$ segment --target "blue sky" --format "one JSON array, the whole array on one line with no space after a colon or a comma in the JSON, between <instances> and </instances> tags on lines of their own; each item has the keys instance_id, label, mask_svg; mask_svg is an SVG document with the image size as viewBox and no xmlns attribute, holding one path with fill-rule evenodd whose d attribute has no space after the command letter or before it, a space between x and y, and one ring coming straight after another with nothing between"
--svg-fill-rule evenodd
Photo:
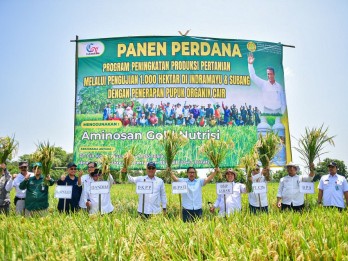
<instances>
[{"instance_id":1,"label":"blue sky","mask_svg":"<svg viewBox=\"0 0 348 261\"><path fill-rule=\"evenodd\" d=\"M2 27L0 36L1 44L0 76L1 82L1 119L0 136L15 134L19 144L19 155L33 152L36 148L35 143L48 139L71 153L73 149L74 95L75 91L74 80L75 44L70 42L77 34L80 39L145 35L178 35L178 31L192 30L189 35L237 39L247 39L295 45L297 48L284 48L284 56L285 84L289 115L290 134L297 138L304 132L305 127L318 127L323 123L329 127L329 135L336 135L335 142L337 146L326 148L330 152L326 156L343 160L348 164L347 140L348 129L346 104L348 95L346 78L348 74L346 63L348 56L348 20L346 16L348 2L336 0L328 1L284 1L280 0L246 1L217 0L213 1L169 1L165 0L157 1L88 1L51 1L25 1L1 0L0 5L0 20ZM294 162L302 163L297 155L293 149ZM296 146L296 141L292 138L292 145Z\"/></svg>"}]
</instances>

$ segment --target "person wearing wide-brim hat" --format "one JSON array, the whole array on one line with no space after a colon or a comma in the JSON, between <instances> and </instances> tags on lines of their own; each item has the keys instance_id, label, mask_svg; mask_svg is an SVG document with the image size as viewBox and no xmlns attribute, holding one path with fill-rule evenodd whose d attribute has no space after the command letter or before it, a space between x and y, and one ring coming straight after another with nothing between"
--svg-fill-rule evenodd
<instances>
[{"instance_id":1,"label":"person wearing wide-brim hat","mask_svg":"<svg viewBox=\"0 0 348 261\"><path fill-rule=\"evenodd\" d=\"M348 206L348 185L347 181L344 176L337 174L338 167L336 162L332 161L327 165L329 174L322 176L319 183L318 190L319 188L318 199L318 204L322 203L324 207L333 207L338 209L341 211L346 207L343 198L345 198L346 203Z\"/></svg>"},{"instance_id":2,"label":"person wearing wide-brim hat","mask_svg":"<svg viewBox=\"0 0 348 261\"><path fill-rule=\"evenodd\" d=\"M288 175L280 179L277 197L277 207L283 210L287 210L287 209L295 211L302 211L304 207L304 193L300 193L300 182L307 182L312 181L315 173L311 171L309 175L305 176L306 175L298 175L299 169L298 165L292 162L290 162L285 166L287 170Z\"/></svg>"},{"instance_id":3,"label":"person wearing wide-brim hat","mask_svg":"<svg viewBox=\"0 0 348 261\"><path fill-rule=\"evenodd\" d=\"M225 205L224 195L219 194L217 199L214 204L210 209L210 212L214 213L215 209L215 208L219 208L219 216L222 216L229 215L237 211L241 211L242 206L241 199L241 194L248 192L246 191L246 187L245 185L235 181L237 176L237 174L235 170L231 168L230 168L225 171L225 177L227 182L231 182L232 183L232 187L233 193L231 194L226 194L226 208Z\"/></svg>"},{"instance_id":4,"label":"person wearing wide-brim hat","mask_svg":"<svg viewBox=\"0 0 348 261\"><path fill-rule=\"evenodd\" d=\"M255 214L258 212L264 212L268 213L268 204L267 193L261 193L257 194L253 192L248 193L249 206L250 212ZM264 175L268 169L264 168L261 173L260 169L260 165L256 164L252 172L251 180L253 184L254 183L266 182L266 179Z\"/></svg>"}]
</instances>

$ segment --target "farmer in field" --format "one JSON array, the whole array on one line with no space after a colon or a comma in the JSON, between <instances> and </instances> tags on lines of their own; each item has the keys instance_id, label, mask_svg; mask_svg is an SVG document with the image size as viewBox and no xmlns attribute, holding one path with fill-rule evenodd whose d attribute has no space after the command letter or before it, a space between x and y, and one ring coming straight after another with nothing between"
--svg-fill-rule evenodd
<instances>
[{"instance_id":1,"label":"farmer in field","mask_svg":"<svg viewBox=\"0 0 348 261\"><path fill-rule=\"evenodd\" d=\"M286 165L288 175L280 179L277 197L277 206L283 210L287 210L287 209L295 211L302 211L304 207L304 194L300 192L300 182L308 182L313 180L314 174L312 170L309 175L310 176L296 175L299 170L298 166L292 162L291 162Z\"/></svg>"},{"instance_id":2,"label":"farmer in field","mask_svg":"<svg viewBox=\"0 0 348 261\"><path fill-rule=\"evenodd\" d=\"M82 189L81 183L82 171L79 171L78 176L76 176L77 166L75 163L69 163L67 167L67 168L68 176L62 175L60 180L57 181L57 185L61 185L72 186L72 192L71 199L66 199L60 198L58 204L58 208L59 212L67 212L65 213L75 212L79 210L79 203L81 195Z\"/></svg>"},{"instance_id":3,"label":"farmer in field","mask_svg":"<svg viewBox=\"0 0 348 261\"><path fill-rule=\"evenodd\" d=\"M337 173L338 169L336 162L330 162L328 165L329 174L322 176L320 180L319 185L318 203L320 204L322 203L324 207L334 207L341 211L346 208L343 197L348 205L348 186L347 181L345 177Z\"/></svg>"},{"instance_id":4,"label":"farmer in field","mask_svg":"<svg viewBox=\"0 0 348 261\"><path fill-rule=\"evenodd\" d=\"M19 174L15 174L13 175L11 180L6 184L6 190L9 191L14 187L16 191L14 201L14 203L16 207L16 214L20 215L24 214L25 204L26 193L26 189L20 189L19 186L22 181L24 181L25 178L29 173L31 177L34 173L28 172L28 163L25 161L21 161L23 162L19 162L19 166L20 172Z\"/></svg>"},{"instance_id":5,"label":"farmer in field","mask_svg":"<svg viewBox=\"0 0 348 261\"><path fill-rule=\"evenodd\" d=\"M82 175L81 180L82 189L81 196L79 202L79 207L84 210L87 210L87 207L82 196L85 192L86 194L86 186L87 188L92 180L91 172L92 174L95 170L97 166L97 163L95 162L89 162L87 165L87 174Z\"/></svg>"},{"instance_id":6,"label":"farmer in field","mask_svg":"<svg viewBox=\"0 0 348 261\"><path fill-rule=\"evenodd\" d=\"M158 214L162 212L166 215L166 207L167 201L164 183L162 179L155 176L156 170L156 164L153 162L148 162L146 170L147 175L145 176L131 177L133 176L128 175L128 180L133 183L144 182L153 182L153 194L139 194L138 207L138 212L141 217L149 218L152 214ZM127 170L123 168L122 172L127 172ZM144 205L142 204L144 199Z\"/></svg>"},{"instance_id":7,"label":"farmer in field","mask_svg":"<svg viewBox=\"0 0 348 261\"><path fill-rule=\"evenodd\" d=\"M54 180L48 175L45 179L41 174L41 170L42 164L39 162L33 164L33 168L34 176L31 176L29 172L26 176L24 180L20 183L19 187L22 191L26 189L25 208L25 216L47 216L47 210L49 205L48 200L48 186L52 186L54 184Z\"/></svg>"},{"instance_id":8,"label":"farmer in field","mask_svg":"<svg viewBox=\"0 0 348 261\"><path fill-rule=\"evenodd\" d=\"M188 178L177 178L173 172L171 172L171 177L173 181L177 181L186 182L188 189L188 193L182 195L182 204L183 208L182 210L183 222L190 222L202 217L202 187L209 183L215 176L219 170L219 168L215 168L215 171L210 175L204 179L202 178L197 178L196 168L190 166L187 170L187 174Z\"/></svg>"},{"instance_id":9,"label":"farmer in field","mask_svg":"<svg viewBox=\"0 0 348 261\"><path fill-rule=\"evenodd\" d=\"M263 193L255 194L254 192L250 192L248 196L250 212L255 214L259 211L260 212L264 212L268 213L268 206L267 193ZM252 170L252 174L251 178L252 183L266 182L265 176L260 172L260 166L256 165L254 169ZM263 169L263 172L267 170Z\"/></svg>"},{"instance_id":10,"label":"farmer in field","mask_svg":"<svg viewBox=\"0 0 348 261\"><path fill-rule=\"evenodd\" d=\"M212 207L210 207L210 212L214 213L215 212L215 208L219 208L219 216L223 216L228 215L235 212L236 211L241 211L242 206L241 201L241 195L242 193L246 193L246 186L243 184L239 183L235 181L237 174L234 169L229 168L231 169L227 169L225 173L225 177L227 182L231 182L232 184L233 193L231 194L227 194L226 197L226 208L225 205L224 195L220 194L219 194L217 199Z\"/></svg>"},{"instance_id":11,"label":"farmer in field","mask_svg":"<svg viewBox=\"0 0 348 261\"><path fill-rule=\"evenodd\" d=\"M98 213L100 206L100 213L102 214L106 214L111 213L114 209L114 207L111 202L111 195L110 191L114 181L111 175L109 175L109 179L108 180L110 189L108 193L98 194L92 194L91 191L91 185L95 182L102 181L102 174L100 170L99 169L95 169L91 174L92 178L91 182L86 187L85 192L82 196L86 206L89 211L89 214L93 214Z\"/></svg>"},{"instance_id":12,"label":"farmer in field","mask_svg":"<svg viewBox=\"0 0 348 261\"><path fill-rule=\"evenodd\" d=\"M9 214L10 206L10 192L6 190L6 184L11 180L11 176L9 172L7 170L5 162L0 165L0 174L1 172L0 181L0 213L3 213L7 215Z\"/></svg>"}]
</instances>

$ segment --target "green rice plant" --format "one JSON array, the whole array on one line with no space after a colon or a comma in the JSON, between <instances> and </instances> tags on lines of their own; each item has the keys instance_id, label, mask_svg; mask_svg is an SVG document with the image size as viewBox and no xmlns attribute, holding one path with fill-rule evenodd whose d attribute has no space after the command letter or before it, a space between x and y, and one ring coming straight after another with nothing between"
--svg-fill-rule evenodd
<instances>
[{"instance_id":1,"label":"green rice plant","mask_svg":"<svg viewBox=\"0 0 348 261\"><path fill-rule=\"evenodd\" d=\"M0 163L6 163L7 160L12 160L13 156L17 153L18 149L18 143L15 139L15 136L11 137L5 136L7 137L0 137Z\"/></svg>"},{"instance_id":2,"label":"green rice plant","mask_svg":"<svg viewBox=\"0 0 348 261\"><path fill-rule=\"evenodd\" d=\"M260 160L263 168L267 170L264 173L265 178L268 182L270 179L270 175L269 171L270 163L271 159L276 155L280 148L282 141L278 135L272 132L268 132L265 136L259 135L259 139L255 145L255 150L257 151L259 160Z\"/></svg>"},{"instance_id":3,"label":"green rice plant","mask_svg":"<svg viewBox=\"0 0 348 261\"><path fill-rule=\"evenodd\" d=\"M112 162L114 157L110 155L101 155L100 159L99 157L99 162L101 166L102 181L103 180L105 181L109 179L110 173L110 168L111 162Z\"/></svg>"},{"instance_id":4,"label":"green rice plant","mask_svg":"<svg viewBox=\"0 0 348 261\"><path fill-rule=\"evenodd\" d=\"M254 150L252 150L249 154L245 155L241 160L241 165L245 168L246 176L246 184L247 190L248 192L252 192L252 172L254 169L257 163L258 159L258 155L256 151Z\"/></svg>"},{"instance_id":5,"label":"green rice plant","mask_svg":"<svg viewBox=\"0 0 348 261\"><path fill-rule=\"evenodd\" d=\"M54 145L51 145L49 141L45 142L46 141L42 142L39 142L37 146L37 150L34 152L33 156L33 160L36 162L41 162L42 166L42 172L45 178L44 181L47 185L49 183L46 179L46 177L50 175L50 173L54 160L55 149Z\"/></svg>"},{"instance_id":6,"label":"green rice plant","mask_svg":"<svg viewBox=\"0 0 348 261\"><path fill-rule=\"evenodd\" d=\"M222 140L218 140L211 138L202 144L200 148L199 147L199 152L205 155L210 161L214 168L215 168L219 167L221 163L225 158L228 152L228 151L232 150L234 144L232 140L226 140L228 141ZM219 178L222 179L222 176L220 172L219 174Z\"/></svg>"},{"instance_id":7,"label":"green rice plant","mask_svg":"<svg viewBox=\"0 0 348 261\"><path fill-rule=\"evenodd\" d=\"M323 151L326 144L335 145L333 139L336 136L328 136L328 126L325 130L323 125L320 126L322 127L309 129L310 128L305 128L305 134L301 136L298 140L298 147L294 148L300 153L300 157L310 169L314 162L314 161L327 152Z\"/></svg>"},{"instance_id":8,"label":"green rice plant","mask_svg":"<svg viewBox=\"0 0 348 261\"><path fill-rule=\"evenodd\" d=\"M178 152L183 149L183 147L187 145L188 143L188 138L184 137L184 136L177 132L172 130L169 130L164 132L163 138L159 140L159 142L163 148L164 152L164 156L166 161L167 169L169 169L167 174L170 175L170 170L172 166L172 164Z\"/></svg>"}]
</instances>

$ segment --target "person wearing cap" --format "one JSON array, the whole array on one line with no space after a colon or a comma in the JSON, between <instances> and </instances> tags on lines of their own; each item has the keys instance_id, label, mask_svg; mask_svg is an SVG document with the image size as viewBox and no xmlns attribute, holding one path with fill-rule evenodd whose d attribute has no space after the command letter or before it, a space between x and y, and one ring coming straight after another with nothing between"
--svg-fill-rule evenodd
<instances>
[{"instance_id":1,"label":"person wearing cap","mask_svg":"<svg viewBox=\"0 0 348 261\"><path fill-rule=\"evenodd\" d=\"M190 114L189 118L186 120L186 124L187 126L191 126L195 125L195 121L196 121L194 117L193 118L193 114Z\"/></svg>"},{"instance_id":2,"label":"person wearing cap","mask_svg":"<svg viewBox=\"0 0 348 261\"><path fill-rule=\"evenodd\" d=\"M304 207L304 194L300 192L300 182L309 182L313 180L314 175L314 171L311 170L310 174L308 176L302 175L296 175L300 168L292 162L291 162L286 165L288 175L280 179L277 197L277 207L283 210L287 210L287 209L295 211L302 211Z\"/></svg>"},{"instance_id":3,"label":"person wearing cap","mask_svg":"<svg viewBox=\"0 0 348 261\"><path fill-rule=\"evenodd\" d=\"M49 205L48 198L48 186L52 186L54 183L54 181L48 174L45 179L41 174L41 170L42 164L39 162L33 164L34 176L30 176L29 172L26 176L24 180L20 183L19 187L22 191L26 189L25 208L25 216L43 216L47 215L47 210Z\"/></svg>"},{"instance_id":4,"label":"person wearing cap","mask_svg":"<svg viewBox=\"0 0 348 261\"><path fill-rule=\"evenodd\" d=\"M261 193L257 194L253 192L248 193L249 207L251 213L255 214L258 212L264 212L268 213L268 206L267 193ZM266 182L265 176L263 174L266 170L267 169L263 169L263 173L260 172L260 167L257 163L255 167L252 171L252 174L251 179L252 183Z\"/></svg>"},{"instance_id":5,"label":"person wearing cap","mask_svg":"<svg viewBox=\"0 0 348 261\"><path fill-rule=\"evenodd\" d=\"M16 207L16 214L20 215L24 214L25 204L26 193L26 189L23 190L19 188L20 183L24 180L27 175L33 176L34 174L30 172L28 172L28 163L25 161L20 161L19 164L20 173L12 175L12 179L6 184L5 188L8 192L9 191L13 188L15 188L16 192L15 194L14 203Z\"/></svg>"},{"instance_id":6,"label":"person wearing cap","mask_svg":"<svg viewBox=\"0 0 348 261\"><path fill-rule=\"evenodd\" d=\"M1 164L0 165L0 174L1 172L0 181L0 213L3 213L7 215L9 214L10 206L10 192L6 190L6 187L7 183L11 180L11 176L6 167L6 165L7 164L3 163Z\"/></svg>"},{"instance_id":7,"label":"person wearing cap","mask_svg":"<svg viewBox=\"0 0 348 261\"><path fill-rule=\"evenodd\" d=\"M192 109L190 111L191 114L193 114L193 118L196 120L198 119L200 112L198 108L198 105L194 104Z\"/></svg>"},{"instance_id":8,"label":"person wearing cap","mask_svg":"<svg viewBox=\"0 0 348 261\"><path fill-rule=\"evenodd\" d=\"M133 183L144 182L153 182L153 194L139 194L138 201L138 207L137 211L141 217L149 218L152 214L158 214L162 212L166 215L166 209L167 201L165 189L163 180L160 178L155 176L156 170L156 166L155 162L148 162L146 171L147 175L143 176L133 177L127 174L129 182ZM122 172L127 172L127 170L123 168ZM143 198L144 200L144 210L143 207Z\"/></svg>"},{"instance_id":9,"label":"person wearing cap","mask_svg":"<svg viewBox=\"0 0 348 261\"><path fill-rule=\"evenodd\" d=\"M78 176L76 176L77 166L75 163L69 163L67 166L67 170L68 176L62 175L61 178L57 181L57 185L66 186L72 186L72 192L71 197L70 199L66 199L60 198L58 202L58 207L57 207L59 212L67 212L65 213L75 212L79 210L79 203L82 191L81 180L82 175L82 171L79 171Z\"/></svg>"},{"instance_id":10,"label":"person wearing cap","mask_svg":"<svg viewBox=\"0 0 348 261\"><path fill-rule=\"evenodd\" d=\"M219 208L219 216L228 216L236 211L241 211L242 206L241 199L241 194L248 192L246 191L246 187L245 185L235 181L237 175L236 171L230 168L225 171L225 175L226 181L232 183L232 189L233 193L231 194L226 194L226 208L225 205L224 195L220 194L218 196L213 206L210 207L210 212L214 213L216 208Z\"/></svg>"},{"instance_id":11,"label":"person wearing cap","mask_svg":"<svg viewBox=\"0 0 348 261\"><path fill-rule=\"evenodd\" d=\"M92 175L91 175L95 170L97 166L97 163L95 162L88 162L87 167L87 174L82 175L81 180L82 189L80 198L79 203L79 207L84 210L87 210L86 202L84 200L83 195L87 192L86 190L89 185L92 181Z\"/></svg>"},{"instance_id":12,"label":"person wearing cap","mask_svg":"<svg viewBox=\"0 0 348 261\"><path fill-rule=\"evenodd\" d=\"M201 218L203 213L202 210L202 187L209 183L215 176L219 170L219 168L215 168L214 172L210 175L204 179L202 178L197 178L197 173L195 167L187 167L187 174L188 178L179 178L172 172L170 172L172 180L176 182L178 181L187 183L188 193L182 195L182 208L183 206L182 213L183 221L186 222L194 221L199 218Z\"/></svg>"},{"instance_id":13,"label":"person wearing cap","mask_svg":"<svg viewBox=\"0 0 348 261\"><path fill-rule=\"evenodd\" d=\"M208 106L205 110L206 115L205 115L207 120L209 120L214 114L214 109L212 108L210 103L206 106Z\"/></svg>"},{"instance_id":14,"label":"person wearing cap","mask_svg":"<svg viewBox=\"0 0 348 261\"><path fill-rule=\"evenodd\" d=\"M344 197L347 205L348 205L348 186L347 181L345 177L337 173L338 169L336 162L330 162L328 165L329 174L322 176L319 183L318 190L319 188L318 199L318 204L323 204L324 207L334 207L341 211L346 208L344 201Z\"/></svg>"},{"instance_id":15,"label":"person wearing cap","mask_svg":"<svg viewBox=\"0 0 348 261\"><path fill-rule=\"evenodd\" d=\"M109 174L109 177L107 181L109 184L109 189L108 193L99 194L91 193L91 185L96 182L102 181L102 174L101 170L97 169L95 169L91 174L92 178L91 182L87 185L83 195L82 196L86 206L89 213L90 214L95 214L99 212L99 205L100 207L100 213L102 214L106 214L110 213L114 210L114 206L112 205L111 198L111 193L110 193L114 180L111 174Z\"/></svg>"}]
</instances>

